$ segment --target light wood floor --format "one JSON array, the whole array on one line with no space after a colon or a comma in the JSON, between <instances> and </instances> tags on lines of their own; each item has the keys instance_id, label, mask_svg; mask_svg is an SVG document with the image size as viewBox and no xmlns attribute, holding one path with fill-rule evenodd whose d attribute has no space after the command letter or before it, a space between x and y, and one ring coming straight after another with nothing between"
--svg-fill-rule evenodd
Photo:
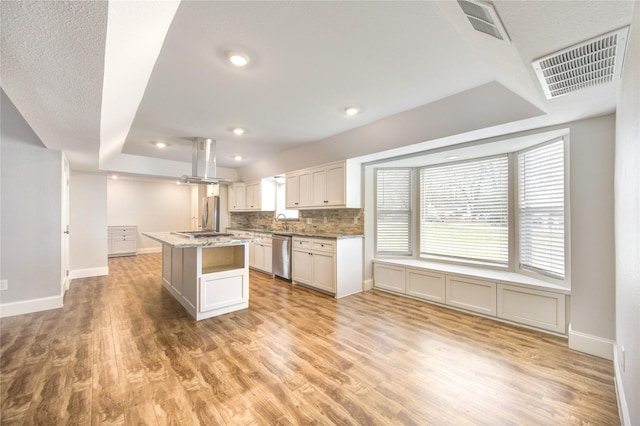
<instances>
[{"instance_id":1,"label":"light wood floor","mask_svg":"<svg viewBox=\"0 0 640 426\"><path fill-rule=\"evenodd\" d=\"M234 424L445 425L514 425L619 424L611 362L569 350L565 340L377 291L350 296L339 300L252 272L249 309L196 323L161 286L160 254L109 259L110 276L73 280L62 309L1 319L1 424L138 424L215 425Z\"/></svg>"}]
</instances>

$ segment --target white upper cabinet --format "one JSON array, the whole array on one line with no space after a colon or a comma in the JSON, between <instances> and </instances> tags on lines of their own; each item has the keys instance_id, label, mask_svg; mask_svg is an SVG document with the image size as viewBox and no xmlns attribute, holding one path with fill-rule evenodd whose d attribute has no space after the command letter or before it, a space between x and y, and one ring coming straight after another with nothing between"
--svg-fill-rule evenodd
<instances>
[{"instance_id":1,"label":"white upper cabinet","mask_svg":"<svg viewBox=\"0 0 640 426\"><path fill-rule=\"evenodd\" d=\"M308 169L286 174L287 181L286 207L290 209L297 209L338 208L361 208L361 175L360 164L344 161Z\"/></svg>"},{"instance_id":2,"label":"white upper cabinet","mask_svg":"<svg viewBox=\"0 0 640 426\"><path fill-rule=\"evenodd\" d=\"M272 179L263 179L259 181L248 183L234 183L229 186L229 195L230 211L234 212L241 211L275 211L275 181Z\"/></svg>"}]
</instances>

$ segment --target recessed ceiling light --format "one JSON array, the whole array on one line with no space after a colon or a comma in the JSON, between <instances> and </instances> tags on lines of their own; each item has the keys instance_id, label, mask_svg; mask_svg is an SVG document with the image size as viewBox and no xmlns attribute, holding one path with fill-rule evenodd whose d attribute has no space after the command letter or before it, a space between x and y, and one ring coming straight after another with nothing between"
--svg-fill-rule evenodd
<instances>
[{"instance_id":1,"label":"recessed ceiling light","mask_svg":"<svg viewBox=\"0 0 640 426\"><path fill-rule=\"evenodd\" d=\"M171 144L167 142L161 141L149 141L150 144L158 148L163 149L168 147L172 145Z\"/></svg>"},{"instance_id":2,"label":"recessed ceiling light","mask_svg":"<svg viewBox=\"0 0 640 426\"><path fill-rule=\"evenodd\" d=\"M450 160L451 160L459 158L459 157L455 155L453 155L445 157L445 159Z\"/></svg>"},{"instance_id":3,"label":"recessed ceiling light","mask_svg":"<svg viewBox=\"0 0 640 426\"><path fill-rule=\"evenodd\" d=\"M246 129L237 127L239 128L233 128L232 131L234 134L239 136L244 134L246 133Z\"/></svg>"},{"instance_id":4,"label":"recessed ceiling light","mask_svg":"<svg viewBox=\"0 0 640 426\"><path fill-rule=\"evenodd\" d=\"M349 116L353 116L357 114L360 110L358 107L354 106L349 106L344 108L345 113Z\"/></svg>"},{"instance_id":5,"label":"recessed ceiling light","mask_svg":"<svg viewBox=\"0 0 640 426\"><path fill-rule=\"evenodd\" d=\"M238 52L229 52L227 55L228 60L235 66L238 67L242 67L246 66L249 62L249 58L246 54Z\"/></svg>"},{"instance_id":6,"label":"recessed ceiling light","mask_svg":"<svg viewBox=\"0 0 640 426\"><path fill-rule=\"evenodd\" d=\"M112 174L111 179L117 180L115 179L118 179L118 175L113 175Z\"/></svg>"},{"instance_id":7,"label":"recessed ceiling light","mask_svg":"<svg viewBox=\"0 0 640 426\"><path fill-rule=\"evenodd\" d=\"M237 155L233 158L237 161L239 161L243 160L243 157L239 155Z\"/></svg>"}]
</instances>

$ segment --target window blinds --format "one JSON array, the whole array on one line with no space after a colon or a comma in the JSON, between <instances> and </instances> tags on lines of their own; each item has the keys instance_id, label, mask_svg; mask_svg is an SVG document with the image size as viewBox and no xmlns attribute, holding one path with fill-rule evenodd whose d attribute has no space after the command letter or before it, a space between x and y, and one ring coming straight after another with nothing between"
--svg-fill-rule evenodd
<instances>
[{"instance_id":1,"label":"window blinds","mask_svg":"<svg viewBox=\"0 0 640 426\"><path fill-rule=\"evenodd\" d=\"M503 156L480 159L470 161L422 168L420 182L420 212L420 247L422 256L434 256L499 264L508 264L508 156Z\"/></svg>"},{"instance_id":2,"label":"window blinds","mask_svg":"<svg viewBox=\"0 0 640 426\"><path fill-rule=\"evenodd\" d=\"M559 140L518 153L519 180L519 241L520 267L546 273L559 278L564 278L564 140Z\"/></svg>"},{"instance_id":3,"label":"window blinds","mask_svg":"<svg viewBox=\"0 0 640 426\"><path fill-rule=\"evenodd\" d=\"M376 169L375 173L376 187L376 252L380 254L403 255L411 255L411 169L405 168L403 169Z\"/></svg>"}]
</instances>

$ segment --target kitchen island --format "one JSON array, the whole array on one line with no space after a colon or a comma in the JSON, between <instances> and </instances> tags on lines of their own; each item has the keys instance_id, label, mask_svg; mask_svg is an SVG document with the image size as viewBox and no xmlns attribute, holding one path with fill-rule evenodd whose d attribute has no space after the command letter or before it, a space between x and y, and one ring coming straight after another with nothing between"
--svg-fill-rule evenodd
<instances>
[{"instance_id":1,"label":"kitchen island","mask_svg":"<svg viewBox=\"0 0 640 426\"><path fill-rule=\"evenodd\" d=\"M162 243L162 284L183 306L196 321L247 308L249 303L249 289L248 246L256 239L230 236L191 238L168 232L142 232L145 236Z\"/></svg>"}]
</instances>

